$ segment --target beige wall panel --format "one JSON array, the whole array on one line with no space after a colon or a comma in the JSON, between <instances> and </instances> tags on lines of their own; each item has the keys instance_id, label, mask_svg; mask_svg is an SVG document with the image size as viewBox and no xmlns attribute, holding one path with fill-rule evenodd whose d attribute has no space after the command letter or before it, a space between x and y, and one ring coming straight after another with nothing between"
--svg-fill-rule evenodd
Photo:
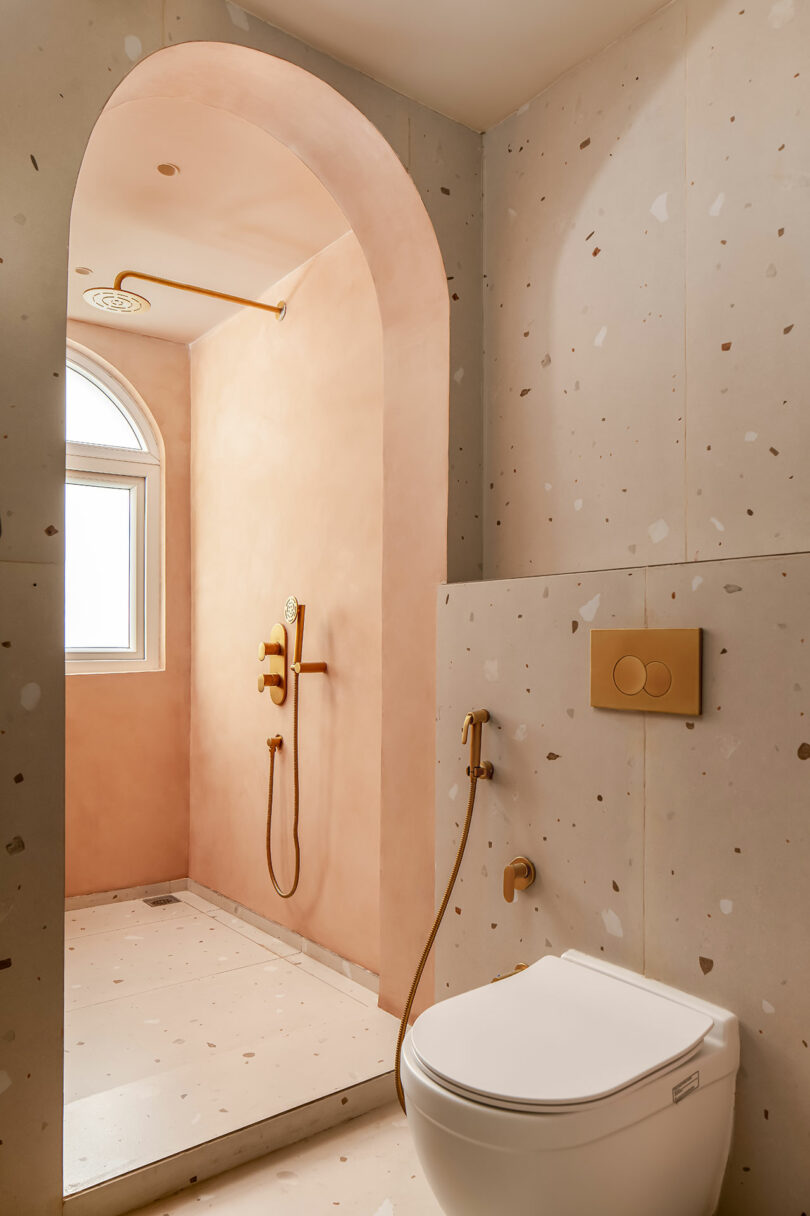
<instances>
[{"instance_id":1,"label":"beige wall panel","mask_svg":"<svg viewBox=\"0 0 810 1216\"><path fill-rule=\"evenodd\" d=\"M485 574L494 578L677 560L684 557L683 470L684 412L683 337L684 9L677 4L566 77L485 136L485 399L486 403Z\"/></svg>"},{"instance_id":2,"label":"beige wall panel","mask_svg":"<svg viewBox=\"0 0 810 1216\"><path fill-rule=\"evenodd\" d=\"M62 567L18 562L0 566L0 910L0 1211L15 1216L50 1216L61 1211L61 1108L62 1032L63 824L48 811L61 805L64 775L61 742L64 712L63 625L53 606L62 604Z\"/></svg>"},{"instance_id":3,"label":"beige wall panel","mask_svg":"<svg viewBox=\"0 0 810 1216\"><path fill-rule=\"evenodd\" d=\"M437 901L443 894L456 852L468 796L468 748L461 745L461 725L468 710L487 707L493 718L483 729L482 757L495 764L494 780L479 782L473 824L464 863L437 945L436 991L439 998L483 984L520 963L575 947L639 970L642 966L643 848L643 722L640 717L593 710L589 706L589 629L643 625L644 571L622 571L442 588L439 597L439 679L437 726ZM517 855L525 855L537 866L538 881L509 905L502 896L503 869Z\"/></svg>"},{"instance_id":4,"label":"beige wall panel","mask_svg":"<svg viewBox=\"0 0 810 1216\"><path fill-rule=\"evenodd\" d=\"M808 160L807 156L810 91L810 8L787 0L722 5L701 29L702 1L689 2L690 28L696 27L688 47L687 338L689 395L687 439L688 555L697 559L783 552L807 548L810 535L810 487L807 454L810 443L810 417L806 408L807 345L810 322L810 228L807 222Z\"/></svg>"},{"instance_id":5,"label":"beige wall panel","mask_svg":"<svg viewBox=\"0 0 810 1216\"><path fill-rule=\"evenodd\" d=\"M807 926L810 837L808 830L808 792L810 788L810 557L805 555L690 565L648 571L647 615L649 627L700 626L705 629L704 715L693 720L650 715L646 725L646 952L648 973L734 1010L741 1019L742 1057L733 1148L720 1216L753 1216L806 1211L810 1205L810 989L810 937Z\"/></svg>"}]
</instances>

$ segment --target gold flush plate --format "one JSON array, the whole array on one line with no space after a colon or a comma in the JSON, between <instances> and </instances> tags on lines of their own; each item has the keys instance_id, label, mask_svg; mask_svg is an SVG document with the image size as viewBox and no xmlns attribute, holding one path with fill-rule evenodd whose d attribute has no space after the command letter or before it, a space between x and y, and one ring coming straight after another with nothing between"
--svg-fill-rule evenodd
<instances>
[{"instance_id":1,"label":"gold flush plate","mask_svg":"<svg viewBox=\"0 0 810 1216\"><path fill-rule=\"evenodd\" d=\"M702 629L682 629L591 630L591 691L590 704L594 707L696 716L701 714Z\"/></svg>"}]
</instances>

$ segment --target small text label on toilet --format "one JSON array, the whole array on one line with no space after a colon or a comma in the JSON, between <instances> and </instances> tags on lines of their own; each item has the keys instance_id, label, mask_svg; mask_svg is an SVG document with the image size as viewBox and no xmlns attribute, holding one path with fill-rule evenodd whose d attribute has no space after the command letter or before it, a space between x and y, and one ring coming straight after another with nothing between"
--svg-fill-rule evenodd
<instances>
[{"instance_id":1,"label":"small text label on toilet","mask_svg":"<svg viewBox=\"0 0 810 1216\"><path fill-rule=\"evenodd\" d=\"M687 1077L677 1085L673 1087L672 1094L673 1103L677 1104L693 1092L699 1088L700 1080L699 1072L694 1072Z\"/></svg>"}]
</instances>

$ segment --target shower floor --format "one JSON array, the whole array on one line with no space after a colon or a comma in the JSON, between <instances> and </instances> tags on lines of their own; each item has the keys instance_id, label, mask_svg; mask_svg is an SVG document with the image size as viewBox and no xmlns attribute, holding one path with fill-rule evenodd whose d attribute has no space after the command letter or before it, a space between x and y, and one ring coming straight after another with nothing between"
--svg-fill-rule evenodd
<instances>
[{"instance_id":1,"label":"shower floor","mask_svg":"<svg viewBox=\"0 0 810 1216\"><path fill-rule=\"evenodd\" d=\"M64 1192L68 1195L391 1070L397 1020L377 1008L375 993L191 892L176 891L177 903L151 908L140 899L97 905L66 913L66 972Z\"/></svg>"}]
</instances>

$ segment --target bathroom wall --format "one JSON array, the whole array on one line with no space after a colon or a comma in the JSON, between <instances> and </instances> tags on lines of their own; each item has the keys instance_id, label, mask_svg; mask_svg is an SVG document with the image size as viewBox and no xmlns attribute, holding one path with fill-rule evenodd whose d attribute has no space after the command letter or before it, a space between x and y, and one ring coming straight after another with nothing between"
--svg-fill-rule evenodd
<instances>
[{"instance_id":1,"label":"bathroom wall","mask_svg":"<svg viewBox=\"0 0 810 1216\"><path fill-rule=\"evenodd\" d=\"M0 410L1 564L4 627L0 705L5 845L19 835L26 848L0 849L0 1008L0 1152L0 1204L21 1216L54 1216L61 1211L61 1041L64 767L62 598L64 441L62 380L69 216L72 194L86 141L107 97L138 61L163 47L209 41L256 49L272 57L267 67L299 65L352 103L389 144L408 171L436 227L447 274L456 276L449 322L454 368L465 366L464 378L450 377L454 491L470 504L466 560L481 560L475 541L481 442L478 368L466 354L480 348L480 136L432 113L220 0L105 0L78 0L66 7L40 0L12 0L3 9L4 36L0 43L0 96L3 112L15 116L4 130L3 172L0 176ZM417 816L405 822L393 797L383 856L398 859L380 916L394 956L411 956L429 913L429 858L433 807L422 795ZM411 267L400 276L399 315L400 382L414 379L405 329L418 335L408 303ZM307 116L295 111L284 120L301 119L300 146L323 165L328 149L306 130ZM432 748L426 745L415 762L421 790L433 764ZM21 703L20 689L38 683L42 696L33 710ZM418 706L433 699L432 668L418 688ZM420 413L429 393L413 400L411 417L424 426ZM432 642L434 621L426 616L417 626ZM389 165L380 150L374 168L384 175ZM389 626L398 627L398 609L389 606ZM408 981L404 976L393 980L393 998ZM401 610L410 614L411 600L406 587ZM442 363L435 347L429 346L434 368ZM417 259L420 270L428 261L424 248ZM406 919L403 908L422 910Z\"/></svg>"},{"instance_id":2,"label":"bathroom wall","mask_svg":"<svg viewBox=\"0 0 810 1216\"><path fill-rule=\"evenodd\" d=\"M789 0L737 4L680 1L566 77L485 137L486 383L485 570L490 582L443 588L439 597L437 890L452 862L467 793L460 723L466 710L484 703L494 716L484 735L484 755L495 763L495 781L481 787L468 854L437 952L437 993L447 996L549 952L579 947L727 1005L741 1016L743 1052L733 1147L720 1209L722 1216L810 1211L810 1012L808 943L802 913L810 864L806 813L810 750L806 630L810 592L809 436L800 390L808 317L805 134L810 13ZM589 707L589 629L612 627L702 626L705 631L704 713L695 719L594 710ZM502 868L519 852L535 860L540 879L511 906L501 896Z\"/></svg>"},{"instance_id":3,"label":"bathroom wall","mask_svg":"<svg viewBox=\"0 0 810 1216\"><path fill-rule=\"evenodd\" d=\"M518 964L574 947L647 974L734 1010L741 1019L742 1053L734 1136L720 1216L800 1215L810 1209L810 992L810 945L805 914L810 857L807 811L810 749L810 655L806 646L810 603L810 556L799 554L538 577L449 587L440 593L437 802L437 896L444 886L457 846L468 791L460 726L467 709L486 705L493 719L484 729L483 756L495 765L494 781L480 784L468 848L448 916L437 942L437 994L440 998L484 983ZM697 718L604 711L589 707L589 627L704 628L704 713ZM509 904L502 899L502 869L516 855L526 855L537 865L538 881Z\"/></svg>"},{"instance_id":4,"label":"bathroom wall","mask_svg":"<svg viewBox=\"0 0 810 1216\"><path fill-rule=\"evenodd\" d=\"M581 66L485 136L486 385L485 572L491 578L807 549L810 488L798 461L810 448L810 420L800 404L805 357L802 335L808 321L805 133L810 12L789 0L763 0L737 7L728 0L680 0L596 58Z\"/></svg>"},{"instance_id":5,"label":"bathroom wall","mask_svg":"<svg viewBox=\"0 0 810 1216\"><path fill-rule=\"evenodd\" d=\"M357 238L350 232L274 287L266 297L289 303L285 321L247 310L192 345L193 641L190 876L378 973L379 969L382 499L382 333L375 289ZM281 733L285 743L277 758L274 815L274 863L280 883L287 888L292 878L292 696L281 708L257 693L257 651L292 593L307 606L303 658L328 661L328 674L300 677L301 881L295 899L287 903L272 890L265 859L269 735Z\"/></svg>"},{"instance_id":6,"label":"bathroom wall","mask_svg":"<svg viewBox=\"0 0 810 1216\"><path fill-rule=\"evenodd\" d=\"M137 390L153 415L164 444L163 475L165 549L165 669L141 673L66 676L66 894L75 895L163 881L188 875L190 631L190 416L188 347L101 326L70 322L68 337L109 363Z\"/></svg>"}]
</instances>

